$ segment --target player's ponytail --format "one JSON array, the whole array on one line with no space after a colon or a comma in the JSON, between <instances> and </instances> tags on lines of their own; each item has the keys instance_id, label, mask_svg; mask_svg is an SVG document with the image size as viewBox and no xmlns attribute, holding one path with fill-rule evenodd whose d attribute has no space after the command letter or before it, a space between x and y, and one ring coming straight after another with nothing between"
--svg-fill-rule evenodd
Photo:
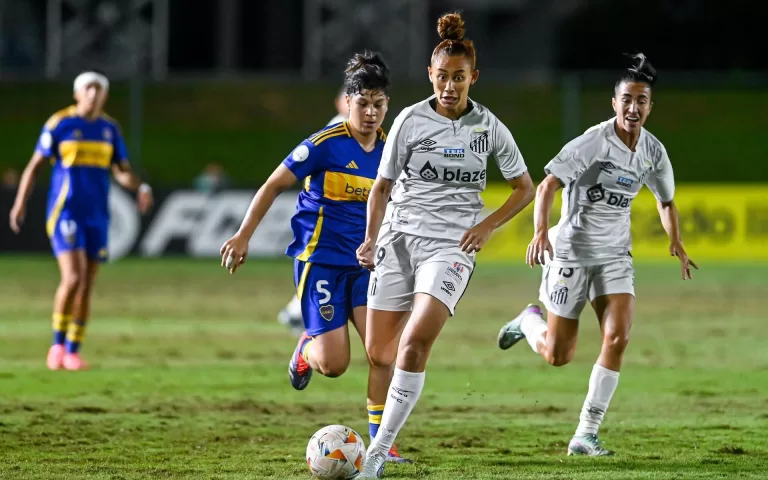
<instances>
[{"instance_id":1,"label":"player's ponytail","mask_svg":"<svg viewBox=\"0 0 768 480\"><path fill-rule=\"evenodd\" d=\"M615 85L615 92L618 91L619 86L624 82L639 82L648 84L652 88L655 84L658 77L656 69L651 65L644 53L637 53L635 54L624 54L632 59L632 64L628 67L625 70L621 76L617 81Z\"/></svg>"},{"instance_id":2,"label":"player's ponytail","mask_svg":"<svg viewBox=\"0 0 768 480\"><path fill-rule=\"evenodd\" d=\"M442 41L434 48L432 56L432 62L438 56L442 54L452 56L465 56L470 59L471 67L473 71L476 66L476 54L474 45L472 41L465 38L465 22L460 12L450 12L442 15L437 21L437 30Z\"/></svg>"},{"instance_id":3,"label":"player's ponytail","mask_svg":"<svg viewBox=\"0 0 768 480\"><path fill-rule=\"evenodd\" d=\"M346 93L350 95L358 93L364 90L377 90L387 94L391 86L390 73L389 68L380 53L367 50L362 53L356 53L348 62L345 70L344 89Z\"/></svg>"}]
</instances>

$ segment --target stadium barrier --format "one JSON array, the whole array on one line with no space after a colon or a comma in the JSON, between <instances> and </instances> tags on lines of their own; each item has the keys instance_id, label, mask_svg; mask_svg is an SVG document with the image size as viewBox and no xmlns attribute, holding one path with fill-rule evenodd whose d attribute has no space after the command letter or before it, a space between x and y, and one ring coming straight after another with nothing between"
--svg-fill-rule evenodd
<instances>
[{"instance_id":1,"label":"stadium barrier","mask_svg":"<svg viewBox=\"0 0 768 480\"><path fill-rule=\"evenodd\" d=\"M171 255L206 258L218 256L219 248L237 229L254 193L250 190L226 190L212 195L191 190L156 190L156 206L147 216L137 214L133 195L113 187L110 198L111 221L109 250L112 261L128 255L151 257ZM681 215L681 229L689 254L698 261L768 260L768 185L713 185L678 185L676 199ZM653 195L645 188L632 204L633 256L639 260L668 259L668 241L659 220ZM250 256L255 257L280 257L292 237L290 218L294 211L296 191L280 195L250 242ZM50 252L45 230L46 193L38 188L29 200L26 223L20 235L13 235L6 222L0 229L0 252ZM530 205L520 216L495 233L479 256L477 261L522 261L526 247L531 238L533 209ZM493 184L484 193L487 213L505 202L510 191L504 184ZM7 215L13 202L15 191L5 189L0 191L0 211ZM550 221L554 224L559 218L560 198L558 194Z\"/></svg>"}]
</instances>

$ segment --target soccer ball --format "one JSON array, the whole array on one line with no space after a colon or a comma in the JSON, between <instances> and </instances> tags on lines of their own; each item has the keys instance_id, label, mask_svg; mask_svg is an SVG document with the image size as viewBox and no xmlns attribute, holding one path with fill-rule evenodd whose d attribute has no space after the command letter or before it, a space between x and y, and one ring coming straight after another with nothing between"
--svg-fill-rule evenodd
<instances>
[{"instance_id":1,"label":"soccer ball","mask_svg":"<svg viewBox=\"0 0 768 480\"><path fill-rule=\"evenodd\" d=\"M316 432L309 441L306 451L307 464L310 471L315 478L322 480L351 479L356 477L360 471L365 453L365 445L360 435L352 429L342 425L329 425Z\"/></svg>"}]
</instances>

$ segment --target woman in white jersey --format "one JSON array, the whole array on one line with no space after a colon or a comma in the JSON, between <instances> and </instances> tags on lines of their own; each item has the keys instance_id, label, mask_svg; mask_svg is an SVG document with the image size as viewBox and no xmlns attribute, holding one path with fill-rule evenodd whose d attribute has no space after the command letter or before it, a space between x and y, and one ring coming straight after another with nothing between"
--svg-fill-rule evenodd
<instances>
[{"instance_id":1,"label":"woman in white jersey","mask_svg":"<svg viewBox=\"0 0 768 480\"><path fill-rule=\"evenodd\" d=\"M547 176L537 189L534 217L535 234L528 248L526 260L529 265L544 264L539 298L548 311L546 323L538 305L530 305L515 319L502 327L498 340L500 348L507 349L525 337L533 350L555 366L566 365L573 357L577 339L579 317L587 301L592 304L601 327L603 340L601 352L591 374L588 393L581 412L579 425L568 447L568 454L598 456L614 454L599 444L597 432L618 382L623 355L628 342L634 309L634 273L631 254L630 215L631 204L643 185L647 185L656 197L659 215L670 240L670 254L681 259L683 280L691 278L690 267L698 268L687 256L681 240L677 209L674 202L674 180L672 167L663 144L643 127L652 108L652 87L656 80L656 72L643 54L636 54L633 66L627 69L615 85L612 103L616 116L587 130L584 134L567 144L545 168ZM548 232L548 221L556 191L562 187L563 204L560 222Z\"/></svg>"},{"instance_id":2,"label":"woman in white jersey","mask_svg":"<svg viewBox=\"0 0 768 480\"><path fill-rule=\"evenodd\" d=\"M473 42L464 39L464 21L459 13L449 13L438 19L438 31L442 40L433 52L428 70L434 90L433 96L403 110L396 119L386 142L378 175L368 199L368 221L365 241L357 251L360 264L374 271L369 284L366 349L373 365L396 365L378 433L368 449L361 478L375 478L380 474L387 452L418 399L424 384L426 363L432 346L465 290L475 264L475 253L481 249L494 230L511 219L533 200L534 188L523 159L509 130L486 108L468 99L469 88L478 79ZM489 160L495 161L514 191L503 206L478 223L477 218L483 206L480 196L486 185L486 167Z\"/></svg>"}]
</instances>

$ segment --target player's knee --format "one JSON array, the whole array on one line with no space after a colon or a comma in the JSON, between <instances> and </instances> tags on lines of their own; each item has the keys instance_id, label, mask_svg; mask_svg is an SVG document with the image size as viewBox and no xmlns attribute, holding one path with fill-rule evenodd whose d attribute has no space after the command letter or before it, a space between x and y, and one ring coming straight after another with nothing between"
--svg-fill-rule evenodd
<instances>
[{"instance_id":1,"label":"player's knee","mask_svg":"<svg viewBox=\"0 0 768 480\"><path fill-rule=\"evenodd\" d=\"M62 287L68 291L73 293L77 291L80 287L84 281L85 274L84 276L79 272L73 270L71 271L63 272L62 274L60 283Z\"/></svg>"},{"instance_id":2,"label":"player's knee","mask_svg":"<svg viewBox=\"0 0 768 480\"><path fill-rule=\"evenodd\" d=\"M330 378L334 378L339 377L345 373L348 367L349 363L348 361L344 362L343 360L332 360L324 359L318 363L318 370L322 375Z\"/></svg>"},{"instance_id":3,"label":"player's knee","mask_svg":"<svg viewBox=\"0 0 768 480\"><path fill-rule=\"evenodd\" d=\"M566 365L570 363L574 357L575 349L571 347L565 348L560 347L560 349L557 344L552 346L545 356L546 360L553 366L557 367Z\"/></svg>"},{"instance_id":4,"label":"player's knee","mask_svg":"<svg viewBox=\"0 0 768 480\"><path fill-rule=\"evenodd\" d=\"M389 367L395 362L397 354L397 350L391 351L384 347L377 345L368 343L366 346L366 350L370 367L383 368Z\"/></svg>"},{"instance_id":5,"label":"player's knee","mask_svg":"<svg viewBox=\"0 0 768 480\"><path fill-rule=\"evenodd\" d=\"M606 331L603 337L603 350L607 351L615 355L622 355L624 352L629 342L629 331Z\"/></svg>"},{"instance_id":6,"label":"player's knee","mask_svg":"<svg viewBox=\"0 0 768 480\"><path fill-rule=\"evenodd\" d=\"M421 342L417 340L409 342L402 346L398 355L398 365L402 365L414 370L413 371L423 368L426 364L427 359L429 355L431 345L426 342Z\"/></svg>"}]
</instances>

